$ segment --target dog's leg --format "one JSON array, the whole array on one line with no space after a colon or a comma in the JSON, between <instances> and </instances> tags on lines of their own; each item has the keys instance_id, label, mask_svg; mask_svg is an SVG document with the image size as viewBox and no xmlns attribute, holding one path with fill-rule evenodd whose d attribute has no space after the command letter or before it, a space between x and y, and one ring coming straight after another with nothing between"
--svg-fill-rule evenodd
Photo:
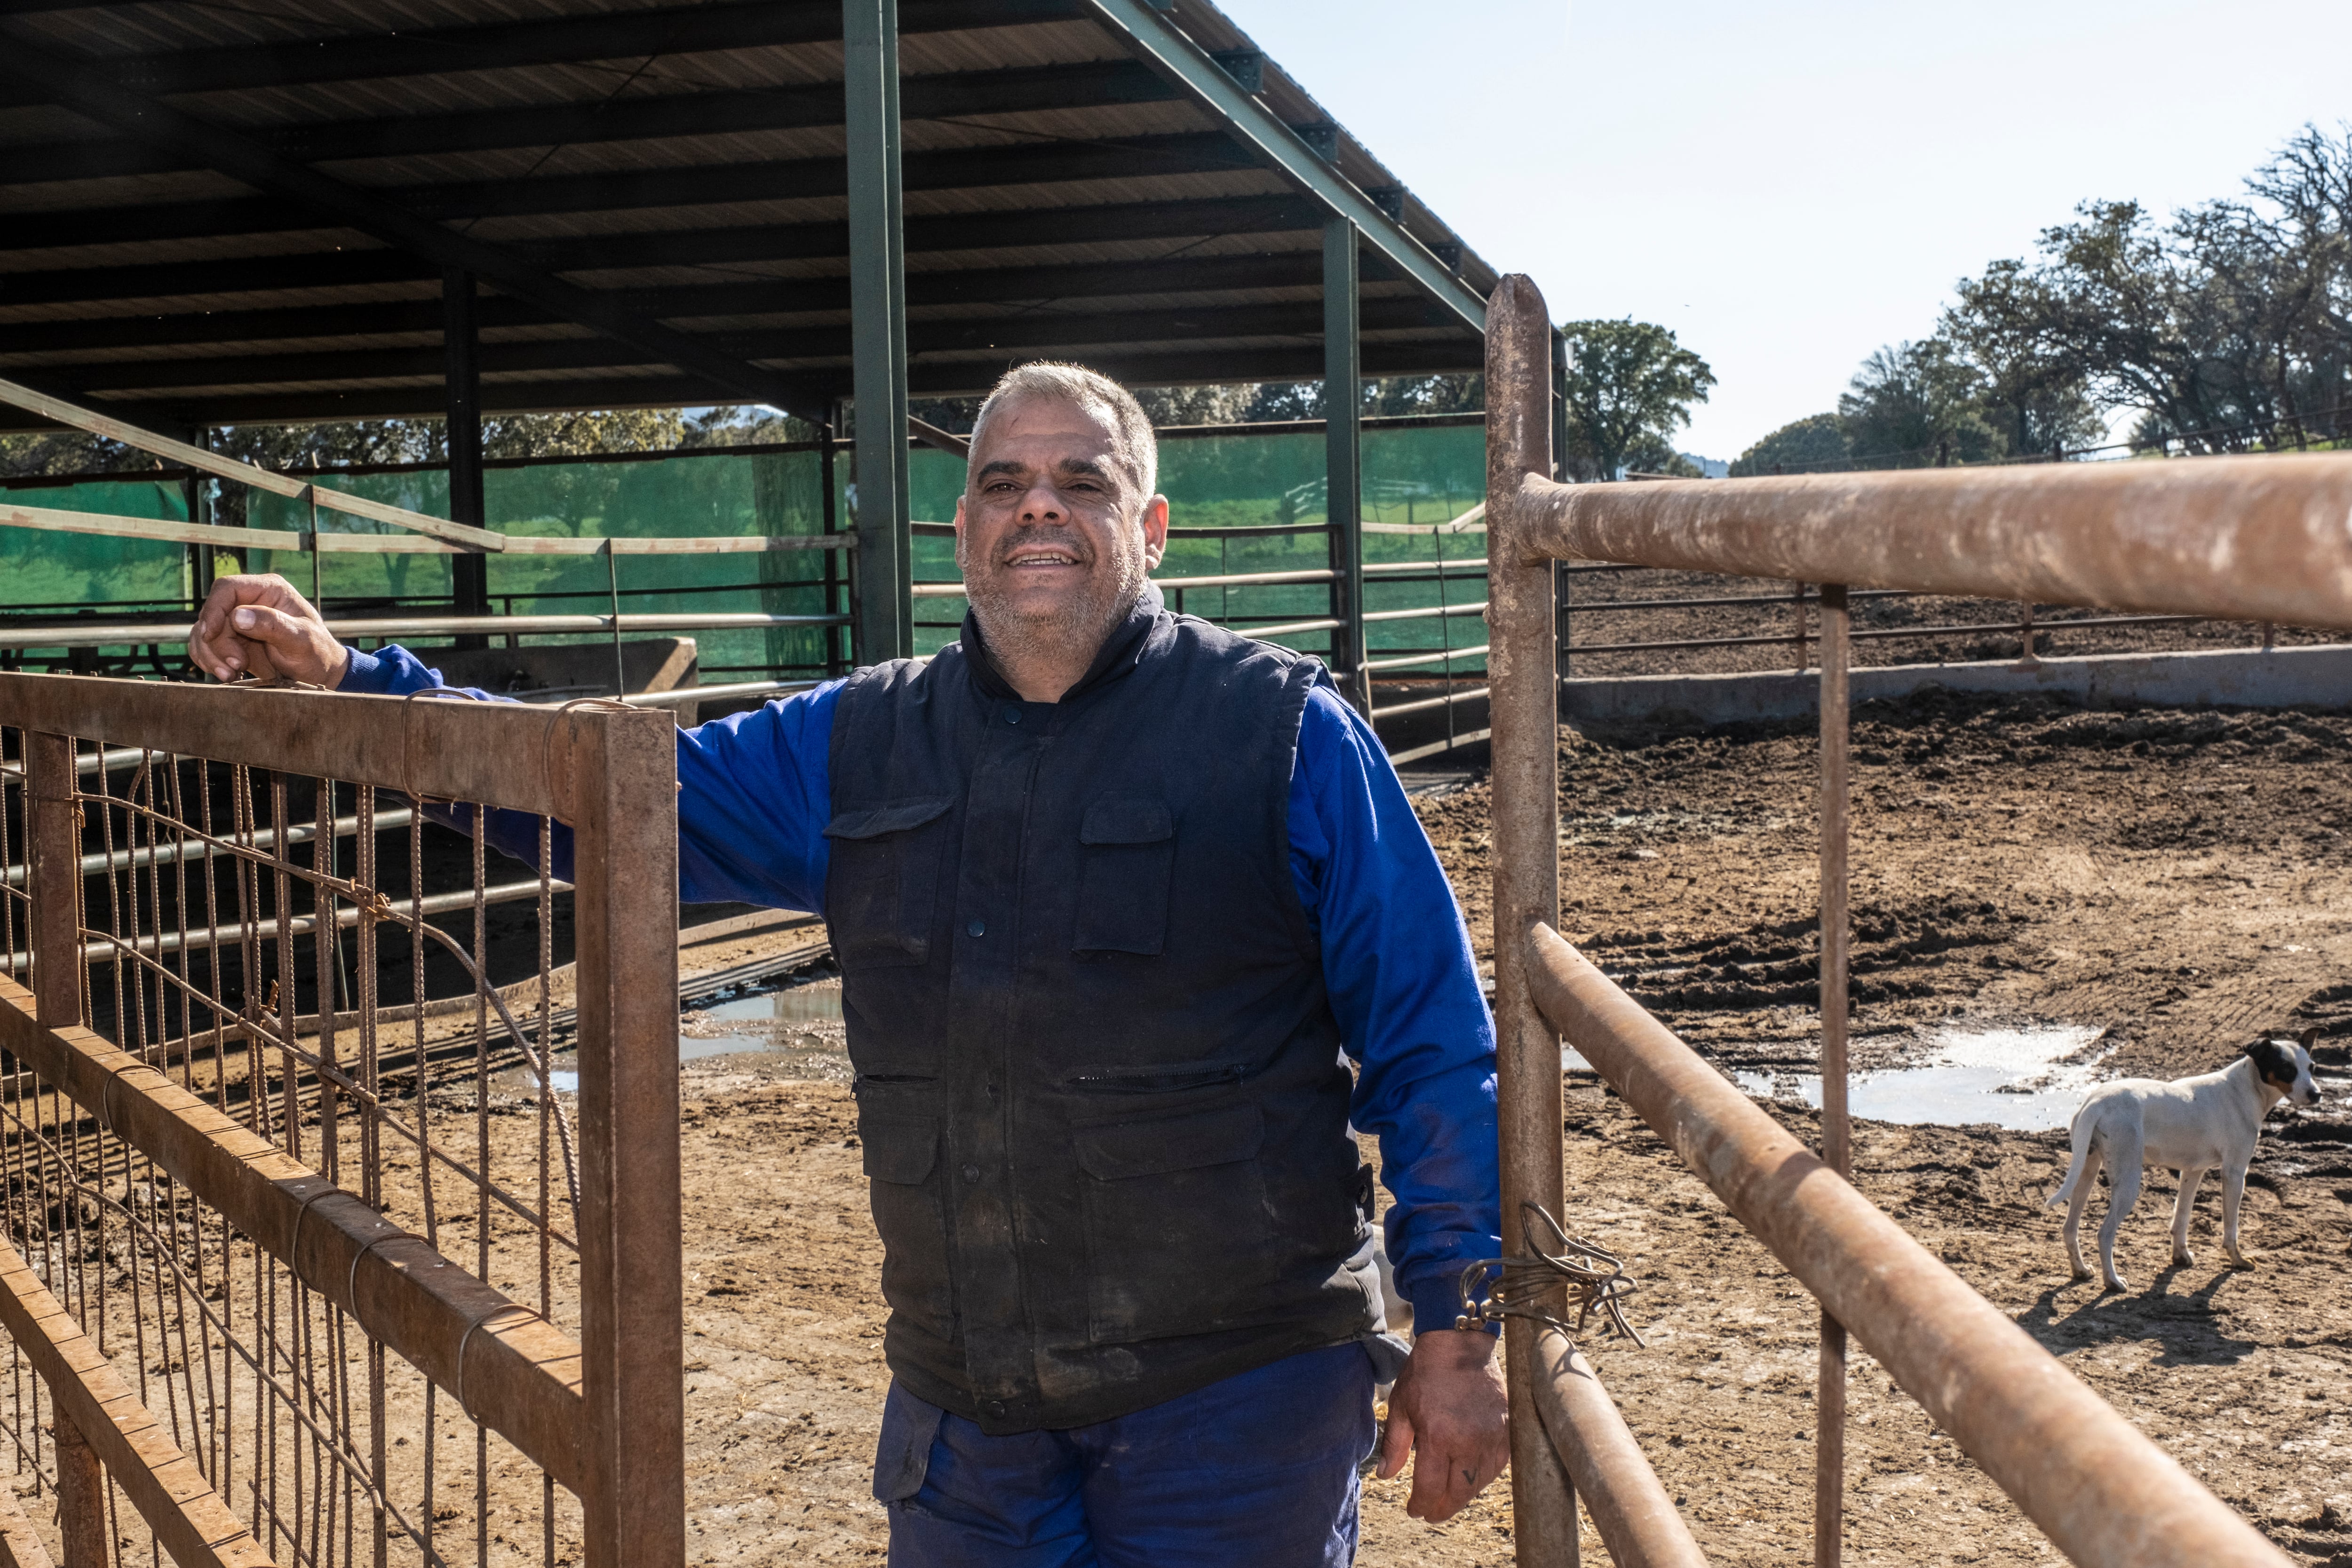
<instances>
[{"instance_id":1,"label":"dog's leg","mask_svg":"<svg viewBox=\"0 0 2352 1568\"><path fill-rule=\"evenodd\" d=\"M2173 1260L2176 1265L2190 1266L2195 1260L2187 1244L2194 1199L2205 1171L2205 1167L2189 1167L2181 1170L2172 1224Z\"/></svg>"},{"instance_id":2,"label":"dog's leg","mask_svg":"<svg viewBox=\"0 0 2352 1568\"><path fill-rule=\"evenodd\" d=\"M2080 1242L2080 1225L2089 1198L2095 1186L2102 1162L2102 1148L2095 1137L2076 1155L2065 1186L2060 1190L2067 1198L2068 1209L2062 1228L2074 1280L2088 1280L2094 1277L2083 1256Z\"/></svg>"},{"instance_id":3,"label":"dog's leg","mask_svg":"<svg viewBox=\"0 0 2352 1568\"><path fill-rule=\"evenodd\" d=\"M2116 1267L2114 1248L2119 1229L2136 1204L2143 1181L2143 1140L2138 1126L2127 1124L2115 1128L2109 1135L2106 1152L2111 1183L2109 1212L2099 1231L2099 1248L2106 1288L2120 1291L2130 1289Z\"/></svg>"},{"instance_id":4,"label":"dog's leg","mask_svg":"<svg viewBox=\"0 0 2352 1568\"><path fill-rule=\"evenodd\" d=\"M2223 1166L2224 1248L2231 1260L2238 1267L2251 1269L2256 1266L2241 1250L2239 1243L2239 1216L2247 1168L2245 1163Z\"/></svg>"}]
</instances>

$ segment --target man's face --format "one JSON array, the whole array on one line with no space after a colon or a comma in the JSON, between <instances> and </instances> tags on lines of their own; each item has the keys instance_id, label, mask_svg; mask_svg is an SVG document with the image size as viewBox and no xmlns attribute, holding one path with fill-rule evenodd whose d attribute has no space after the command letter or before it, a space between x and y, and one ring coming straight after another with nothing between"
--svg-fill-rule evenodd
<instances>
[{"instance_id":1,"label":"man's face","mask_svg":"<svg viewBox=\"0 0 2352 1568\"><path fill-rule=\"evenodd\" d=\"M1034 652L1089 658L1163 554L1168 514L1164 498L1143 495L1118 448L1108 416L1087 406L1058 399L1027 398L999 406L978 434L970 454L968 487L956 510L957 555L971 602L993 651L1020 655Z\"/></svg>"}]
</instances>

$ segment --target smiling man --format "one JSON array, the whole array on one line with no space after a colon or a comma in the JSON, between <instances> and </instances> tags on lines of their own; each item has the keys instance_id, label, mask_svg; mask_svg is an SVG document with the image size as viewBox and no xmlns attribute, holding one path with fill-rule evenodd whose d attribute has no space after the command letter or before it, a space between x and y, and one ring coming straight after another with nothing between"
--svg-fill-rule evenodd
<instances>
[{"instance_id":1,"label":"smiling man","mask_svg":"<svg viewBox=\"0 0 2352 1568\"><path fill-rule=\"evenodd\" d=\"M839 959L872 1213L883 1241L889 1389L875 1475L897 1565L1344 1565L1355 1552L1359 1468L1374 1447L1374 1384L1395 1375L1381 1473L1413 1462L1412 1514L1449 1518L1502 1469L1508 1447L1490 1335L1451 1328L1460 1269L1498 1250L1492 1033L1460 912L1384 752L1315 659L1167 612L1149 579L1168 538L1152 429L1130 394L1089 370L1036 363L1009 373L981 409L955 525L970 609L959 643L680 734L681 896L821 910ZM439 683L412 655L347 651L282 579L228 578L214 590L190 644L211 674L279 673L362 691L402 692ZM1349 1125L1380 1137L1397 1279L1423 1329L1405 1361L1383 1326L1371 1229L1372 1182ZM494 818L492 839L528 858L537 825Z\"/></svg>"}]
</instances>

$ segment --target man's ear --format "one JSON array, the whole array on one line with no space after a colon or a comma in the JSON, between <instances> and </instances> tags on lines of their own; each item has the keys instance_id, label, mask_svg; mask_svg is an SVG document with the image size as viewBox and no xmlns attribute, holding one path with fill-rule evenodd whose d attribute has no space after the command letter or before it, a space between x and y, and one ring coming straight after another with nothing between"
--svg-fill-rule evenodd
<instances>
[{"instance_id":1,"label":"man's ear","mask_svg":"<svg viewBox=\"0 0 2352 1568\"><path fill-rule=\"evenodd\" d=\"M1148 569L1157 569L1164 556L1169 529L1170 514L1169 504L1164 495L1155 494L1148 500L1139 521L1143 531Z\"/></svg>"}]
</instances>

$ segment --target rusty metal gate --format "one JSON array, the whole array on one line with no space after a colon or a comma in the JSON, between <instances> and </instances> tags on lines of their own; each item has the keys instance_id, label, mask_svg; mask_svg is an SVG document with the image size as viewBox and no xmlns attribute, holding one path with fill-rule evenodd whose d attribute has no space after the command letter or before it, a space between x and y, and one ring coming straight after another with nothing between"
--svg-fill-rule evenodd
<instances>
[{"instance_id":1,"label":"rusty metal gate","mask_svg":"<svg viewBox=\"0 0 2352 1568\"><path fill-rule=\"evenodd\" d=\"M10 1346L0 1413L19 1481L0 1494L0 1563L45 1563L52 1503L66 1568L159 1559L194 1564L681 1564L684 1560L673 724L669 714L594 703L551 708L0 674L0 861L10 868L0 904L0 1156L6 1189L0 1307ZM486 905L532 903L540 952L520 980L491 984ZM540 845L537 877L494 887L493 823ZM550 879L546 849L560 822L576 846L571 887ZM471 992L455 1004L425 1000L427 959ZM574 963L553 964L549 938L567 890ZM425 896L426 856L455 867L461 891Z\"/></svg>"},{"instance_id":2,"label":"rusty metal gate","mask_svg":"<svg viewBox=\"0 0 2352 1568\"><path fill-rule=\"evenodd\" d=\"M1561 1041L1572 1045L1818 1300L1822 1307L1814 1563L1841 1561L1846 1337L1850 1332L2070 1559L2103 1568L2284 1568L2284 1555L1848 1184L1845 1088L1848 587L1880 589L2352 630L2352 456L2273 456L1612 485L1564 485L1549 480L1549 329L1543 300L1527 278L1505 277L1489 302L1487 359L1496 995L1504 1213L1563 1212ZM1555 563L1609 562L1826 584L1821 594L1822 1150L1808 1150L1560 937ZM1696 1564L1705 1558L1589 1364L1558 1331L1524 1315L1507 1322L1516 1545L1520 1564L1575 1563L1579 1495L1619 1564ZM1564 1310L1557 1284L1548 1305L1515 1289L1517 1306Z\"/></svg>"}]
</instances>

